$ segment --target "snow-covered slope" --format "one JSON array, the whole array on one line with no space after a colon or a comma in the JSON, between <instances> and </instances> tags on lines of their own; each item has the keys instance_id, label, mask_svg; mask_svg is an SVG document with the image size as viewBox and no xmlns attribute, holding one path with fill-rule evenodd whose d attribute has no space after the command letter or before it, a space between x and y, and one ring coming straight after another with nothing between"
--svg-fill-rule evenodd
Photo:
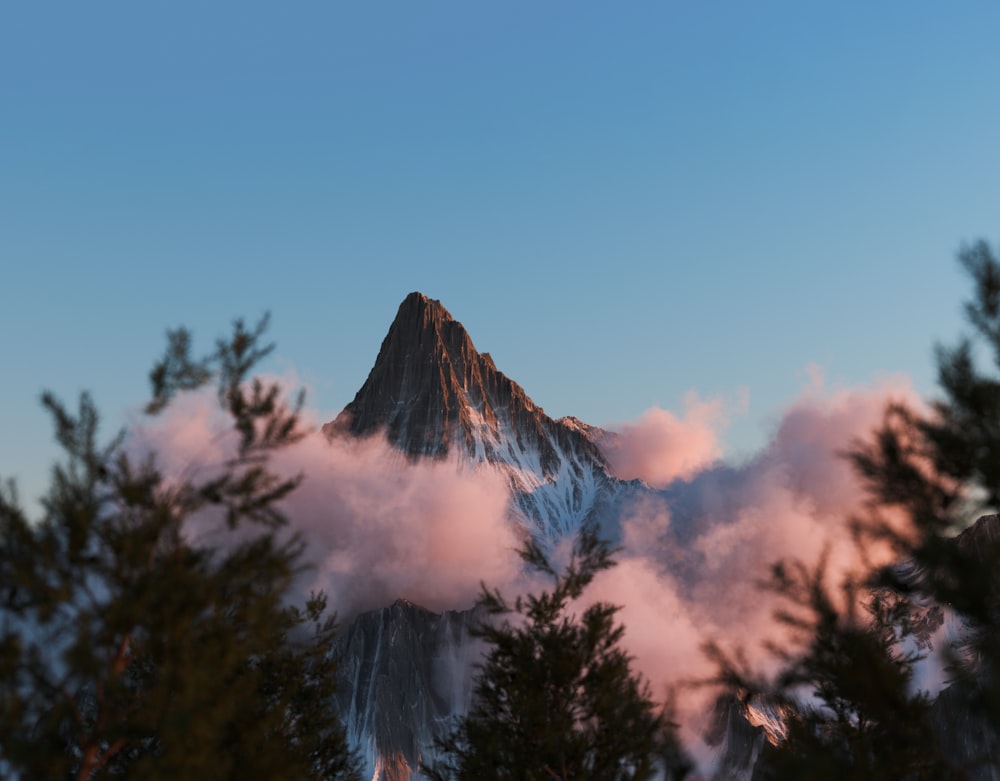
<instances>
[{"instance_id":1,"label":"snow-covered slope","mask_svg":"<svg viewBox=\"0 0 1000 781\"><path fill-rule=\"evenodd\" d=\"M367 379L350 404L324 430L328 436L365 436L383 432L394 446L413 457L439 458L451 453L479 467L500 470L510 487L514 512L540 538L552 540L571 534L586 521L601 523L619 495L629 486L608 474L607 463L596 442L603 432L574 418L551 419L518 385L497 369L488 353L478 353L464 327L438 301L414 292L402 302Z\"/></svg>"}]
</instances>

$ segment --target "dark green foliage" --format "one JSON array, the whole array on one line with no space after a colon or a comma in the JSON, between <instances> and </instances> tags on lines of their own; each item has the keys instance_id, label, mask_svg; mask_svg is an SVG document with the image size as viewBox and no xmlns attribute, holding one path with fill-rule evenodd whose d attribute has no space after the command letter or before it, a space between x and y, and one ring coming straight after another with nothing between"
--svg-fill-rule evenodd
<instances>
[{"instance_id":1,"label":"dark green foliage","mask_svg":"<svg viewBox=\"0 0 1000 781\"><path fill-rule=\"evenodd\" d=\"M449 759L429 773L432 777L476 780L501 779L640 779L652 777L657 761L666 757L681 778L687 765L670 725L652 703L648 685L632 672L628 655L619 647L624 628L615 622L617 607L598 601L576 616L572 606L597 573L612 566L612 552L593 530L584 529L577 540L570 563L562 573L556 571L538 544L531 540L520 554L527 564L553 579L553 589L508 603L498 591L484 588L478 603L491 617L477 631L490 647L476 683L473 707L449 740L441 746Z\"/></svg>"},{"instance_id":2,"label":"dark green foliage","mask_svg":"<svg viewBox=\"0 0 1000 781\"><path fill-rule=\"evenodd\" d=\"M301 542L277 531L286 523L276 503L298 484L270 472L267 455L299 439L297 410L281 403L279 389L247 378L256 360L270 349L259 345L264 324L250 332L238 321L233 336L205 360L191 360L187 332L170 333L167 355L151 374L154 392L151 413L164 409L176 391L193 389L216 375L220 400L240 437L234 456L204 480L162 474L153 456L137 462L116 440L99 445L97 409L86 394L73 414L49 394L42 401L51 413L66 460L54 468L41 519L28 519L11 488L0 494L0 773L6 777L95 779L122 776L149 779L309 779L354 777L354 765L338 718L333 711L333 619L325 616L325 599L318 595L302 609L287 606L290 586L301 565ZM193 518L219 518L215 532L192 535L188 529Z\"/></svg>"},{"instance_id":3,"label":"dark green foliage","mask_svg":"<svg viewBox=\"0 0 1000 781\"><path fill-rule=\"evenodd\" d=\"M901 644L919 639L920 628L913 623L910 604L888 590L865 590L869 597L862 607L854 584L846 584L838 601L825 581L825 559L811 569L799 562L775 565L766 587L785 597L787 607L778 613L779 622L790 632L790 647L772 643L771 650L782 665L779 674L770 681L754 675L741 657L733 659L711 644L707 650L719 667L719 680L743 699L764 703L783 723L783 735L776 745L765 743L754 779L913 779L950 778L949 768L931 726L930 701L924 694L910 692L917 652L901 652Z\"/></svg>"},{"instance_id":4,"label":"dark green foliage","mask_svg":"<svg viewBox=\"0 0 1000 781\"><path fill-rule=\"evenodd\" d=\"M778 564L768 585L797 608L778 617L799 633L796 646L773 648L783 666L778 677L765 681L716 647L708 648L719 664L719 681L745 695L764 697L785 710L787 734L781 743L767 747L757 775L769 778L962 778L996 765L1000 752L1000 525L986 519L956 539L982 512L1000 510L1000 268L1000 263L985 241L963 248L958 257L973 279L975 291L965 310L975 333L951 348L936 348L941 396L924 415L900 405L891 406L870 441L857 443L850 455L871 496L865 514L852 522L861 552L872 542L891 545L901 566L872 570L843 585L845 599L836 601L823 581L823 564L811 569L801 564ZM950 688L935 702L912 690L913 666L918 657L899 650L927 645L926 618L952 610L969 630L962 647L941 649L950 665ZM984 351L993 367L985 370L979 365ZM868 610L858 614L863 596ZM949 749L943 748L942 736L948 736Z\"/></svg>"},{"instance_id":5,"label":"dark green foliage","mask_svg":"<svg viewBox=\"0 0 1000 781\"><path fill-rule=\"evenodd\" d=\"M964 307L975 332L950 348L937 347L938 380L944 396L933 403L930 415L920 416L899 408L890 410L873 443L858 447L852 457L876 500L868 516L858 521L859 535L889 541L901 557L913 562L914 577L901 577L894 569L877 573L877 581L899 593L950 607L969 628L967 640L961 648L948 649L952 682L969 714L985 724L994 737L982 756L964 757L964 767L969 768L1000 758L1000 647L1000 539L995 522L985 519L956 539L954 535L983 513L1000 511L1000 261L984 241L963 248L958 257L974 281L974 296ZM909 523L901 529L892 523L886 511L902 514ZM981 356L989 356L984 369Z\"/></svg>"}]
</instances>

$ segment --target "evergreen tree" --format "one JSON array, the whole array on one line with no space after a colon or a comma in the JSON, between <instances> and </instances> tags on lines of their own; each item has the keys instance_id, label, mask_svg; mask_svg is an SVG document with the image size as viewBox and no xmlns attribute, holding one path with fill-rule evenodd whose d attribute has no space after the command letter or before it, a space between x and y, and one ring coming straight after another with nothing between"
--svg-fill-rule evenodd
<instances>
[{"instance_id":1,"label":"evergreen tree","mask_svg":"<svg viewBox=\"0 0 1000 781\"><path fill-rule=\"evenodd\" d=\"M348 750L342 725L333 710L333 618L325 615L325 598L317 595L302 608L289 606L290 588L301 565L301 541L280 531L286 522L277 505L299 482L278 476L268 468L268 456L301 437L297 408L282 401L279 387L248 378L254 365L272 349L261 344L267 318L251 331L240 321L208 358L192 359L187 331L170 332L167 353L152 371L153 398L147 410L152 415L165 408L178 391L194 389L215 378L221 408L229 415L238 441L231 459L203 479L162 473L155 456L136 460L122 445L122 435L101 445L95 404L84 394L75 414L47 393L42 401L51 414L66 459L54 468L40 519L30 519L18 502L13 482L0 491L0 776L17 778L94 779L122 776L149 779L310 779L355 777L355 760ZM192 538L187 529L194 518L218 517L221 532L206 539L229 538L216 548Z\"/></svg>"},{"instance_id":2,"label":"evergreen tree","mask_svg":"<svg viewBox=\"0 0 1000 781\"><path fill-rule=\"evenodd\" d=\"M953 347L938 347L936 354L941 395L924 415L899 404L888 407L883 422L869 441L857 443L849 455L866 484L871 501L853 526L861 551L870 543L890 544L898 564L869 571L843 585L845 599L837 600L824 580L822 563L813 569L801 563L777 564L767 586L786 598L791 608L778 614L783 623L798 632L798 645L773 648L783 666L779 674L768 681L754 674L740 660L711 645L708 650L720 666L717 681L745 696L760 696L784 711L787 732L779 744L766 747L757 778L965 778L1000 768L1000 528L998 519L984 518L959 539L955 536L983 514L1000 508L1000 260L984 241L962 248L958 258L974 280L974 293L965 310L974 332ZM929 648L929 634L947 608L968 628L964 643L939 649L948 663L949 687L935 700L913 690L912 679L919 648ZM984 352L992 368L981 368Z\"/></svg>"},{"instance_id":3,"label":"evergreen tree","mask_svg":"<svg viewBox=\"0 0 1000 781\"><path fill-rule=\"evenodd\" d=\"M597 573L614 565L611 548L590 529L584 529L576 540L571 561L563 572L557 572L537 542L530 540L520 554L527 564L553 579L553 589L508 602L499 591L484 588L477 605L489 616L477 629L489 648L477 678L472 708L448 740L439 746L447 756L443 765L427 771L434 779L503 780L581 779L618 780L651 778L659 762L683 778L687 765L671 726L652 701L648 685L631 670L630 657L619 647L624 628L614 620L618 607L598 601L576 616L572 606Z\"/></svg>"},{"instance_id":4,"label":"evergreen tree","mask_svg":"<svg viewBox=\"0 0 1000 781\"><path fill-rule=\"evenodd\" d=\"M720 669L716 679L737 695L735 699L770 711L781 723L774 742L764 741L753 777L755 781L774 780L831 781L876 779L954 779L952 764L943 752L932 726L932 702L926 694L912 689L914 670L928 639L909 602L892 591L848 581L837 599L827 582L824 558L811 568L800 562L776 564L765 587L784 597L786 604L776 616L789 633L790 644L769 646L780 663L780 672L770 680L752 672L741 655L729 656L713 643L706 648Z\"/></svg>"},{"instance_id":5,"label":"evergreen tree","mask_svg":"<svg viewBox=\"0 0 1000 781\"><path fill-rule=\"evenodd\" d=\"M915 600L945 606L959 617L967 629L963 643L945 649L952 686L942 702L960 703L960 715L950 705L948 716L979 721L986 735L972 751L967 744L955 761L963 772L987 766L1000 771L1000 519L982 516L1000 511L1000 260L984 240L962 248L958 259L974 281L974 295L965 305L966 316L974 331L951 347L937 346L938 382L944 395L932 403L930 413L922 416L900 406L891 408L872 442L858 446L852 456L874 499L869 513L856 524L861 538L889 542L902 560L910 561L912 574L891 567L876 573L876 583ZM907 519L903 527L893 521L893 514Z\"/></svg>"}]
</instances>

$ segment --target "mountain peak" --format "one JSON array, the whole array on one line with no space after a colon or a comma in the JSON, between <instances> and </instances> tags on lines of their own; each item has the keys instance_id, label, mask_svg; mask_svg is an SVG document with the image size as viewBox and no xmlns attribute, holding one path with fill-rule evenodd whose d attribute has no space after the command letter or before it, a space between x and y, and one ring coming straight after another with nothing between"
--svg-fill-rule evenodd
<instances>
[{"instance_id":1,"label":"mountain peak","mask_svg":"<svg viewBox=\"0 0 1000 781\"><path fill-rule=\"evenodd\" d=\"M499 371L488 353L479 354L463 325L437 300L413 291L401 303L366 382L336 420L323 428L329 436L342 431L361 437L383 429L392 444L412 456L444 456L454 444L462 445L475 460L498 460L497 448L502 445L501 428L519 443L538 442L540 463L544 475L556 468L557 457L551 444L555 430L559 435L589 439L549 418L531 400L520 386ZM600 463L604 461L590 441L582 443Z\"/></svg>"},{"instance_id":2,"label":"mountain peak","mask_svg":"<svg viewBox=\"0 0 1000 781\"><path fill-rule=\"evenodd\" d=\"M376 363L377 369L379 361L408 362L418 361L422 363L433 362L445 356L452 358L464 356L471 357L476 353L471 341L464 328L439 301L419 292L412 292L402 301L381 348Z\"/></svg>"},{"instance_id":3,"label":"mountain peak","mask_svg":"<svg viewBox=\"0 0 1000 781\"><path fill-rule=\"evenodd\" d=\"M439 300L431 298L423 293L415 291L407 295L400 305L395 320L402 320L411 322L420 321L426 324L449 322L455 320Z\"/></svg>"},{"instance_id":4,"label":"mountain peak","mask_svg":"<svg viewBox=\"0 0 1000 781\"><path fill-rule=\"evenodd\" d=\"M424 457L441 458L453 452L469 464L488 465L503 475L511 490L515 511L546 537L556 537L599 515L620 486L608 473L606 462L596 443L602 432L574 419L553 420L527 396L522 387L499 371L488 353L478 353L464 327L436 300L414 291L402 301L368 377L356 395L335 420L322 428L328 436L365 436L383 432L392 446L414 459Z\"/></svg>"},{"instance_id":5,"label":"mountain peak","mask_svg":"<svg viewBox=\"0 0 1000 781\"><path fill-rule=\"evenodd\" d=\"M465 329L439 301L419 292L412 292L403 300L384 340L369 376L353 400L335 420L323 429L329 434L343 431L362 436L384 429L393 445L413 456L444 456L455 443L466 443L471 456L477 454L484 429L495 432L498 425L495 408L501 406L508 411L528 417L545 414L532 403L521 387L500 373L489 356L479 354Z\"/></svg>"}]
</instances>

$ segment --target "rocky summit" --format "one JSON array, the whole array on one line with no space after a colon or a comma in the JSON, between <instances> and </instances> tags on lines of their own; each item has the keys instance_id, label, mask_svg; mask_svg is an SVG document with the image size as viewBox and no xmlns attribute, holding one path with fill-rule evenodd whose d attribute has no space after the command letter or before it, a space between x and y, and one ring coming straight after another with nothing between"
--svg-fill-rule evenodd
<instances>
[{"instance_id":1,"label":"rocky summit","mask_svg":"<svg viewBox=\"0 0 1000 781\"><path fill-rule=\"evenodd\" d=\"M570 417L554 420L530 399L521 386L498 370L489 354L478 352L465 328L439 301L414 291L403 300L384 340L371 372L351 403L322 430L329 436L368 436L383 433L392 445L412 458L453 456L460 462L501 471L511 490L513 511L524 525L540 538L554 540L572 533L585 522L606 523L615 498L629 487L609 474L598 440L604 432Z\"/></svg>"}]
</instances>

